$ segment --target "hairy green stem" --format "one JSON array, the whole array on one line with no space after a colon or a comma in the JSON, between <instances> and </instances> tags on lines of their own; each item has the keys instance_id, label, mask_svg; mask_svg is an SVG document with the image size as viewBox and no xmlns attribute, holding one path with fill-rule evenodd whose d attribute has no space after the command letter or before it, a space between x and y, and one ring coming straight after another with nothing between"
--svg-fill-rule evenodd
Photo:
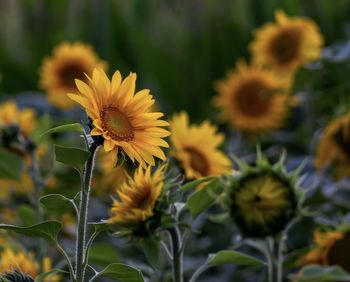
<instances>
[{"instance_id":1,"label":"hairy green stem","mask_svg":"<svg viewBox=\"0 0 350 282\"><path fill-rule=\"evenodd\" d=\"M175 228L168 229L170 236L171 236L173 257L172 261L173 265L173 281L176 282L183 282L183 251L181 248L182 244L182 240L180 232L178 228L179 227L173 227Z\"/></svg>"},{"instance_id":2,"label":"hairy green stem","mask_svg":"<svg viewBox=\"0 0 350 282\"><path fill-rule=\"evenodd\" d=\"M76 282L84 282L84 279L86 266L84 263L86 252L86 240L87 226L88 208L90 192L91 183L91 179L93 171L95 154L98 147L97 143L95 142L90 145L89 150L91 154L85 165L84 174L82 178L82 182L80 200L80 205L78 223L78 232L76 242Z\"/></svg>"},{"instance_id":3,"label":"hairy green stem","mask_svg":"<svg viewBox=\"0 0 350 282\"><path fill-rule=\"evenodd\" d=\"M43 221L42 220L42 216L40 206L40 200L42 189L43 184L40 173L39 166L36 154L36 151L33 149L31 153L31 164L29 168L29 173L30 173L34 188L33 195L33 201L35 216L35 220L36 224L38 224ZM40 239L36 242L38 242L37 247L37 255L39 259L40 265L40 269L42 272L43 268L43 258L45 250L45 243Z\"/></svg>"}]
</instances>

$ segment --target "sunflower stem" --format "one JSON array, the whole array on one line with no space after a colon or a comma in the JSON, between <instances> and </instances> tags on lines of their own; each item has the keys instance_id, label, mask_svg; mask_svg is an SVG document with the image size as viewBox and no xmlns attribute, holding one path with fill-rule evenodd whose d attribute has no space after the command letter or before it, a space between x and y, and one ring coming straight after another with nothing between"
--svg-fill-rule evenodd
<instances>
[{"instance_id":1,"label":"sunflower stem","mask_svg":"<svg viewBox=\"0 0 350 282\"><path fill-rule=\"evenodd\" d=\"M267 251L266 256L268 264L268 281L271 282L280 282L278 279L278 272L279 274L278 265L279 267L278 258L276 257L275 250L275 242L273 238L269 237L267 238L266 239Z\"/></svg>"},{"instance_id":2,"label":"sunflower stem","mask_svg":"<svg viewBox=\"0 0 350 282\"><path fill-rule=\"evenodd\" d=\"M182 244L182 239L180 231L178 227L174 227L169 229L168 230L171 237L173 257L172 261L173 267L173 282L183 282L183 249L181 248Z\"/></svg>"},{"instance_id":3,"label":"sunflower stem","mask_svg":"<svg viewBox=\"0 0 350 282\"><path fill-rule=\"evenodd\" d=\"M31 149L31 164L29 168L29 173L33 182L34 189L33 192L33 201L35 216L35 220L36 224L39 224L42 220L42 216L40 206L40 200L43 183L42 181L35 149ZM42 272L43 268L43 257L45 250L45 243L40 239L36 242L38 242L37 247L37 255L39 259L40 265L40 269Z\"/></svg>"},{"instance_id":4,"label":"sunflower stem","mask_svg":"<svg viewBox=\"0 0 350 282\"><path fill-rule=\"evenodd\" d=\"M95 154L98 147L97 142L93 142L89 148L91 154L85 165L84 174L82 178L80 201L80 205L78 221L78 232L76 242L76 266L75 270L76 274L76 282L84 282L85 272L86 266L84 262L86 253L86 239L87 227L88 209L90 193L91 183L91 179L93 171Z\"/></svg>"}]
</instances>

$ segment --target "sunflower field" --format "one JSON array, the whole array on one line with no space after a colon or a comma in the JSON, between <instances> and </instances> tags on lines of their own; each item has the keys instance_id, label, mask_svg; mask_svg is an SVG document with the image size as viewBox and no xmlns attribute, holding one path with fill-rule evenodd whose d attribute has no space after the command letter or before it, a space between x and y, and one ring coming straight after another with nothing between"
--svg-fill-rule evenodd
<instances>
[{"instance_id":1,"label":"sunflower field","mask_svg":"<svg viewBox=\"0 0 350 282\"><path fill-rule=\"evenodd\" d=\"M346 0L127 0L0 0L0 282L99 282L108 281L131 282L329 282L350 281L350 1Z\"/></svg>"}]
</instances>

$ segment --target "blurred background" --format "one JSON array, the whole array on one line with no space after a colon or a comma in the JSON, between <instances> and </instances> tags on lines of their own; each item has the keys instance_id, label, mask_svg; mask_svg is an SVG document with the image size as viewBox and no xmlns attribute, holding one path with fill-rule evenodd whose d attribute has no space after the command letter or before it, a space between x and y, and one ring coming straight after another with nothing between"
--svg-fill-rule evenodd
<instances>
[{"instance_id":1,"label":"blurred background","mask_svg":"<svg viewBox=\"0 0 350 282\"><path fill-rule=\"evenodd\" d=\"M0 71L2 79L0 85L0 95L12 95L27 91L38 91L38 74L43 58L50 55L54 47L64 40L85 42L91 44L102 59L108 61L110 74L119 68L124 76L132 70L138 74L137 88L150 88L162 106L162 110L169 113L183 109L189 111L193 119L199 120L212 115L213 109L208 102L214 94L213 81L222 78L227 70L234 67L235 61L239 58L249 59L247 47L252 38L252 31L266 22L274 20L274 10L281 7L288 15L303 15L311 18L318 24L325 39L325 45L346 43L350 35L350 2L346 0L220 0L180 0L174 1L154 0L150 1L132 0L125 1L119 0L0 0ZM341 79L341 93L348 92L349 84ZM339 86L339 82L332 79L329 86ZM340 77L345 74L337 67Z\"/></svg>"}]
</instances>

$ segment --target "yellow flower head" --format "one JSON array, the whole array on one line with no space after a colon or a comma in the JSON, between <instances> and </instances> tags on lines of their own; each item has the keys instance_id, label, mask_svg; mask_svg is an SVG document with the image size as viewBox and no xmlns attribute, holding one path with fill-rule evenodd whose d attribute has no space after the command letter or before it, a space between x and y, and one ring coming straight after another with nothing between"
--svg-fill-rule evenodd
<instances>
[{"instance_id":1,"label":"yellow flower head","mask_svg":"<svg viewBox=\"0 0 350 282\"><path fill-rule=\"evenodd\" d=\"M30 176L27 172L23 172L20 180L8 179L0 179L0 201L4 202L8 200L12 192L18 195L29 195L33 190L33 186L34 188L33 182Z\"/></svg>"},{"instance_id":2,"label":"yellow flower head","mask_svg":"<svg viewBox=\"0 0 350 282\"><path fill-rule=\"evenodd\" d=\"M318 264L326 266L333 265L339 265L345 270L349 272L350 270L350 255L348 251L350 247L350 233L338 230L328 231L316 230L314 233L314 245L311 250L301 257L298 261L298 265Z\"/></svg>"},{"instance_id":3,"label":"yellow flower head","mask_svg":"<svg viewBox=\"0 0 350 282\"><path fill-rule=\"evenodd\" d=\"M188 179L210 176L220 175L231 170L231 161L217 148L224 142L224 135L217 132L217 127L213 125L208 121L205 121L198 125L190 125L188 115L186 112L182 112L173 116L170 123L172 150L172 154L180 163Z\"/></svg>"},{"instance_id":4,"label":"yellow flower head","mask_svg":"<svg viewBox=\"0 0 350 282\"><path fill-rule=\"evenodd\" d=\"M214 86L219 95L214 98L214 103L221 111L221 116L224 120L228 120L232 125L238 129L248 133L261 133L275 130L282 126L288 112L290 99L286 91L286 85L283 83L270 71L257 66L249 66L242 62L238 62L236 71L228 73L226 80L216 82Z\"/></svg>"},{"instance_id":5,"label":"yellow flower head","mask_svg":"<svg viewBox=\"0 0 350 282\"><path fill-rule=\"evenodd\" d=\"M93 187L97 187L93 191L99 195L103 194L107 194L114 191L115 187L119 187L127 180L128 172L127 165L123 164L116 166L118 157L116 152L114 151L107 152L103 150L99 150L97 154L96 161L97 166L100 168L99 173L95 174L93 180Z\"/></svg>"},{"instance_id":6,"label":"yellow flower head","mask_svg":"<svg viewBox=\"0 0 350 282\"><path fill-rule=\"evenodd\" d=\"M165 166L160 167L152 174L150 165L145 171L141 166L136 170L133 179L129 178L121 187L116 190L119 199L114 200L113 205L110 211L110 218L108 222L110 224L127 225L131 225L145 221L149 218L154 215L154 210L157 200L162 194L164 183L164 172Z\"/></svg>"},{"instance_id":7,"label":"yellow flower head","mask_svg":"<svg viewBox=\"0 0 350 282\"><path fill-rule=\"evenodd\" d=\"M315 167L319 170L328 165L334 166L335 170L335 177L339 178L347 176L350 176L350 111L348 113L331 121L324 131L318 146L316 156L315 163Z\"/></svg>"},{"instance_id":8,"label":"yellow flower head","mask_svg":"<svg viewBox=\"0 0 350 282\"><path fill-rule=\"evenodd\" d=\"M282 10L277 10L275 14L276 19L276 23L268 23L254 32L254 39L250 46L254 63L264 66L270 67L276 71L281 76L285 75L289 76L302 65L311 61L318 59L320 56L323 43L323 39L318 27L312 20L301 17L288 17Z\"/></svg>"},{"instance_id":9,"label":"yellow flower head","mask_svg":"<svg viewBox=\"0 0 350 282\"><path fill-rule=\"evenodd\" d=\"M121 72L115 71L111 82L102 70L95 69L91 78L89 78L89 85L80 80L75 80L80 93L78 94L68 94L69 97L83 106L91 120L94 127L91 132L91 136L99 136L103 137L103 146L106 151L118 150L120 147L131 160L139 162L142 167L146 168L146 164L155 165L154 156L164 160L166 158L160 147L168 147L168 144L162 138L167 137L170 133L166 130L159 127L168 125L167 121L159 120L164 115L159 112L148 112L148 109L153 105L154 100L148 89L141 90L135 94L136 73L132 73L122 81Z\"/></svg>"},{"instance_id":10,"label":"yellow flower head","mask_svg":"<svg viewBox=\"0 0 350 282\"><path fill-rule=\"evenodd\" d=\"M9 248L5 248L0 255L0 272L1 274L14 271L15 270L22 273L26 274L32 277L32 278L36 278L40 273L40 268L39 264L35 259L34 254L21 251L15 251ZM45 257L43 262L44 268L44 272L51 271L51 258ZM51 275L44 280L46 282L55 282L60 281L59 275Z\"/></svg>"},{"instance_id":11,"label":"yellow flower head","mask_svg":"<svg viewBox=\"0 0 350 282\"><path fill-rule=\"evenodd\" d=\"M17 107L16 103L13 101L8 101L0 104L0 129L9 126L14 125L18 125L24 137L28 138L29 136L36 127L37 124L35 111L31 109L27 108L20 110Z\"/></svg>"},{"instance_id":12,"label":"yellow flower head","mask_svg":"<svg viewBox=\"0 0 350 282\"><path fill-rule=\"evenodd\" d=\"M97 67L98 68L107 69L107 64L103 61L101 61L95 53L91 46L80 43L75 43L63 42L54 49L52 57L45 58L43 62L40 74L40 85L43 90L47 92L49 101L56 106L62 109L67 109L73 107L74 105L73 101L68 98L66 94L68 92L72 92L76 91L75 79L79 79L83 81L88 81L84 74L91 75L93 69Z\"/></svg>"}]
</instances>

